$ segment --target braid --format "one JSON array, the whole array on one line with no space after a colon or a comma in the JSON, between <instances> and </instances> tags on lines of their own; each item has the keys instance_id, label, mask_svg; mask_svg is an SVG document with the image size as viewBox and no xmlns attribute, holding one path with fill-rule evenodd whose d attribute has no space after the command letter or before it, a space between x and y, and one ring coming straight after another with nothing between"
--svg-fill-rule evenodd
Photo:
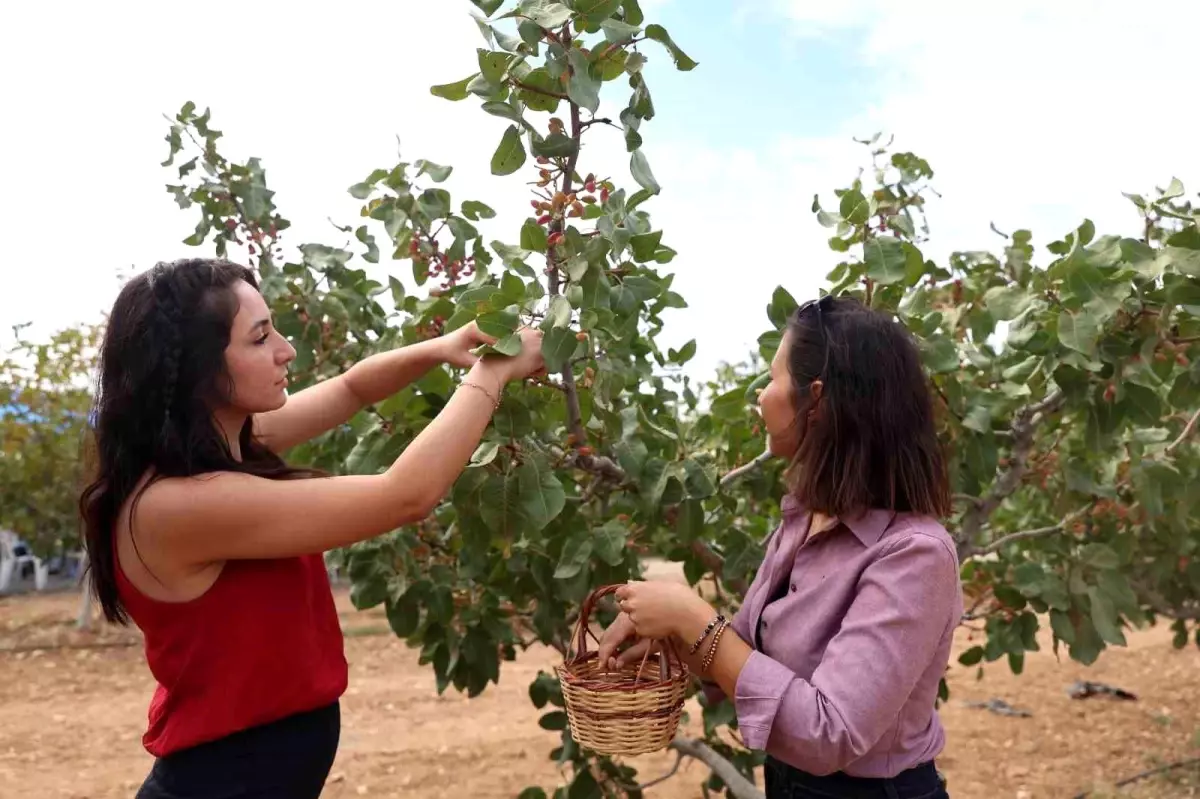
<instances>
[{"instance_id":1,"label":"braid","mask_svg":"<svg viewBox=\"0 0 1200 799\"><path fill-rule=\"evenodd\" d=\"M160 389L163 405L162 431L165 436L170 431L170 417L174 404L183 344L182 328L183 316L178 297L170 284L177 273L170 265L159 262L150 272L149 280L155 299L158 325L163 343L163 381Z\"/></svg>"}]
</instances>

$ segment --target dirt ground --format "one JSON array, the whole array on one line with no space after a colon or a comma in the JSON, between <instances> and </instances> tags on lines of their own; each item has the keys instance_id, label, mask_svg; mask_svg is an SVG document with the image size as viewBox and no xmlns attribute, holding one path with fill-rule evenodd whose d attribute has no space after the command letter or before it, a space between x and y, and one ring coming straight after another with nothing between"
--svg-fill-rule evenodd
<instances>
[{"instance_id":1,"label":"dirt ground","mask_svg":"<svg viewBox=\"0 0 1200 799\"><path fill-rule=\"evenodd\" d=\"M1200 756L1200 649L1172 650L1167 629L1133 632L1128 649L1109 650L1091 670L1053 656L1048 648L1027 658L1024 676L1014 678L1001 663L991 666L979 681L974 670L955 665L950 677L951 699L941 710L950 743L940 760L954 799L1066 799L1156 766ZM339 591L352 683L343 705L343 740L325 797L514 797L530 783L552 790L561 779L548 755L558 735L540 730L526 688L540 669L551 669L557 656L549 650L531 651L503 666L500 684L471 702L451 692L438 698L430 669L417 665L417 654L389 635L380 613L357 613ZM153 683L132 634L104 627L94 634L79 634L71 627L78 599L71 594L0 599L0 799L112 799L132 796L151 762L139 744ZM1150 799L1200 796L1200 770L1186 769L1141 781L1126 791L1093 794ZM682 799L701 796L702 765L689 762L674 778L646 792L651 798ZM1138 694L1138 701L1069 700L1064 688L1081 678L1107 682ZM997 698L1033 713L1029 718L1005 717L964 704ZM635 762L646 780L666 772L674 758L658 754ZM965 630L959 648L968 645Z\"/></svg>"}]
</instances>

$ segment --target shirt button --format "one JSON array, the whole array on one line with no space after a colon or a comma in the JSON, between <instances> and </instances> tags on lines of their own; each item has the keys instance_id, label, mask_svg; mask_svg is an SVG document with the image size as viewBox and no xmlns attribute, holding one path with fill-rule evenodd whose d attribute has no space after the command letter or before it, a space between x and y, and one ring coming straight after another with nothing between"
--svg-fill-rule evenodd
<instances>
[{"instance_id":1,"label":"shirt button","mask_svg":"<svg viewBox=\"0 0 1200 799\"><path fill-rule=\"evenodd\" d=\"M790 590L791 592L795 592L797 589L796 590L796 586L794 583L790 585Z\"/></svg>"}]
</instances>

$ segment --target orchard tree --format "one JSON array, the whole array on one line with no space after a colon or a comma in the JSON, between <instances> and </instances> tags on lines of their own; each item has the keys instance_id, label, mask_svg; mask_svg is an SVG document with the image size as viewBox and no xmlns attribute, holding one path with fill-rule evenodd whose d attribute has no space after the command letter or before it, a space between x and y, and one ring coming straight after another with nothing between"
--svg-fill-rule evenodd
<instances>
[{"instance_id":1,"label":"orchard tree","mask_svg":"<svg viewBox=\"0 0 1200 799\"><path fill-rule=\"evenodd\" d=\"M705 581L723 603L734 604L761 561L764 540L778 522L782 464L766 459L764 434L750 408L795 300L781 287L771 296L757 353L697 386L677 371L695 354L695 342L664 352L657 342L669 310L686 307L665 270L676 256L645 209L660 189L641 146L654 109L646 76L657 57L686 72L697 66L660 25L647 24L635 0L476 0L483 38L475 74L431 89L447 101L471 101L508 124L489 158L493 175L530 184L529 206L508 210L511 235L486 240L479 228L499 228L498 212L476 200L452 202L449 167L421 159L377 169L348 189L361 204L362 223L344 227L349 245L301 244L289 261L281 242L289 222L279 214L260 160L227 160L209 113L188 102L171 121L169 159L179 178L167 187L182 208L200 212L188 245L214 244L219 256L235 249L258 270L279 327L297 347L296 389L336 374L369 353L444 333L472 320L499 340L492 351L511 354L519 325L541 326L550 377L509 387L481 446L446 500L428 519L340 552L358 608L383 606L393 631L420 651L438 686L478 695L523 648L546 644L565 654L580 602L593 587L637 577L646 555L681 562L690 583ZM1144 238L1097 237L1089 222L1049 247L1050 261L1039 267L1028 231L1013 232L1000 254L957 253L944 268L925 259L924 193L933 170L912 153L890 154L871 141L873 170L813 209L843 261L829 274L830 288L897 315L921 340L951 454L959 511L948 523L956 535L975 604L964 623L983 623L987 643L964 654L966 664L1003 659L1019 671L1043 617L1074 658L1089 663L1129 625L1169 617L1184 641L1197 614L1196 501L1186 489L1198 466L1191 436L1200 404L1200 374L1186 353L1200 331L1200 234L1180 186L1134 201L1146 220ZM335 473L372 473L385 467L437 413L455 387L452 369L436 369L412 386L288 456ZM580 750L570 736L554 676L541 673L528 689L545 729L562 731L552 755L567 776L556 797L640 796L636 773L627 765ZM738 745L733 708L728 702L704 709L704 739L679 738L672 748L713 768L705 787L747 798L761 756ZM610 126L620 128L629 156L628 166L588 162L583 142ZM414 293L395 277L375 281L354 262L410 261ZM598 116L601 101L623 84L630 91L616 118Z\"/></svg>"},{"instance_id":2,"label":"orchard tree","mask_svg":"<svg viewBox=\"0 0 1200 799\"><path fill-rule=\"evenodd\" d=\"M76 501L83 474L83 444L91 398L89 381L95 366L100 327L85 325L57 331L46 341L36 342L25 339L22 326L16 329L16 340L0 363L0 528L14 530L28 543L35 554L43 558L79 549L79 527Z\"/></svg>"}]
</instances>

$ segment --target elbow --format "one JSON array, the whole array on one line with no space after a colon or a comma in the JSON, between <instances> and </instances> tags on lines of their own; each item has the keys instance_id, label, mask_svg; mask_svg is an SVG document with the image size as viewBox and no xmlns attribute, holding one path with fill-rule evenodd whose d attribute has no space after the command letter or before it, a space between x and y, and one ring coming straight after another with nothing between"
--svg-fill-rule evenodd
<instances>
[{"instance_id":1,"label":"elbow","mask_svg":"<svg viewBox=\"0 0 1200 799\"><path fill-rule=\"evenodd\" d=\"M398 527L422 521L431 515L438 506L440 498L429 493L424 493L410 498L401 504L395 526Z\"/></svg>"}]
</instances>

